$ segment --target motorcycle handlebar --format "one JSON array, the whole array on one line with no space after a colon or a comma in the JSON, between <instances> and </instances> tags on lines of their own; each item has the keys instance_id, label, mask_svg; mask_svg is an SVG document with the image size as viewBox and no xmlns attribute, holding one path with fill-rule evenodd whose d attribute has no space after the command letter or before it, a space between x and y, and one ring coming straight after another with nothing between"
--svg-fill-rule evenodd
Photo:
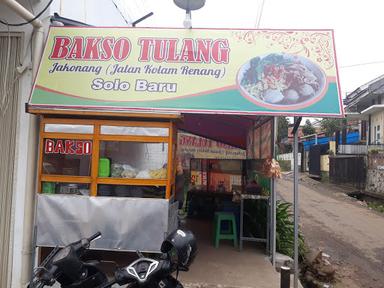
<instances>
[{"instance_id":1,"label":"motorcycle handlebar","mask_svg":"<svg viewBox=\"0 0 384 288\"><path fill-rule=\"evenodd\" d=\"M90 243L91 242L101 236L101 232L99 230L98 232L91 236L87 239Z\"/></svg>"},{"instance_id":2,"label":"motorcycle handlebar","mask_svg":"<svg viewBox=\"0 0 384 288\"><path fill-rule=\"evenodd\" d=\"M123 267L125 268L120 268L115 272L114 281L120 285L124 285L128 284L133 285L142 279L139 279L135 276L134 276L127 271L127 267ZM162 276L166 276L171 274L173 272L169 260L159 260L159 264L157 268L151 273L151 277L146 280L146 281L150 281L151 278L162 278ZM129 287L131 286L126 286Z\"/></svg>"}]
</instances>

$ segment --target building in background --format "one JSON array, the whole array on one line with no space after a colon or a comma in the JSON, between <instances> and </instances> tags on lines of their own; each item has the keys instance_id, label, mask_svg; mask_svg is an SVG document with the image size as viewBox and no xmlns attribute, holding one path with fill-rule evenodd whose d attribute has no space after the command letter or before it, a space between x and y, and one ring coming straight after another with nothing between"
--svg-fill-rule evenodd
<instances>
[{"instance_id":1,"label":"building in background","mask_svg":"<svg viewBox=\"0 0 384 288\"><path fill-rule=\"evenodd\" d=\"M348 94L344 101L347 118L352 120L354 119L359 121L359 128L362 141L367 141L369 145L383 144L384 120L384 75L379 77L359 87L354 91L352 93Z\"/></svg>"}]
</instances>

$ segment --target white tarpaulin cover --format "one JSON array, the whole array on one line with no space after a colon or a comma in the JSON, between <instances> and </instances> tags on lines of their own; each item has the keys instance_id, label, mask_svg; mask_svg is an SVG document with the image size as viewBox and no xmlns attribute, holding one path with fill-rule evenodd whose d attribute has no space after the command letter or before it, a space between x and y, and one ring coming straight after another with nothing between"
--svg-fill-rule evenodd
<instances>
[{"instance_id":1,"label":"white tarpaulin cover","mask_svg":"<svg viewBox=\"0 0 384 288\"><path fill-rule=\"evenodd\" d=\"M102 232L102 237L94 242L91 248L109 250L158 252L165 237L177 227L177 205L171 204L165 199L133 198L103 197L93 197L73 195L49 195L39 194L37 208L37 246L63 246L84 237L88 237L98 231Z\"/></svg>"}]
</instances>

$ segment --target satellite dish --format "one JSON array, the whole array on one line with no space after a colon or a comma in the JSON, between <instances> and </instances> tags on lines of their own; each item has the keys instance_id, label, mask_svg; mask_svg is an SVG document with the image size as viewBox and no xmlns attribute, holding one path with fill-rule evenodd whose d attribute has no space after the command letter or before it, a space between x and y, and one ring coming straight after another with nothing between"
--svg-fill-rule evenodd
<instances>
[{"instance_id":1,"label":"satellite dish","mask_svg":"<svg viewBox=\"0 0 384 288\"><path fill-rule=\"evenodd\" d=\"M175 5L182 9L186 10L187 11L197 10L201 8L205 5L205 0L174 0Z\"/></svg>"}]
</instances>

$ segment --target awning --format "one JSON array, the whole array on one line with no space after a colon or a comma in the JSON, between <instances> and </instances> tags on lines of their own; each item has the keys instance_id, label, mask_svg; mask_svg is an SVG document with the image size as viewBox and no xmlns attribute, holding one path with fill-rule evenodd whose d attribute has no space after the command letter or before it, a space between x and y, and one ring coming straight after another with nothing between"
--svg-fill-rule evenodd
<instances>
[{"instance_id":1,"label":"awning","mask_svg":"<svg viewBox=\"0 0 384 288\"><path fill-rule=\"evenodd\" d=\"M38 75L28 105L28 111L32 113L49 113L45 111L65 114L71 111L114 113L123 113L130 111L145 113L175 113L288 116L342 116L343 112L337 74L337 68L333 40L333 32L329 30L250 30L216 29L167 29L133 28L69 27L51 27Z\"/></svg>"},{"instance_id":2,"label":"awning","mask_svg":"<svg viewBox=\"0 0 384 288\"><path fill-rule=\"evenodd\" d=\"M178 128L187 132L207 138L243 149L247 149L247 137L248 133L252 127L256 127L271 119L270 117L256 116L219 115L189 114L185 114L182 122L179 123Z\"/></svg>"},{"instance_id":3,"label":"awning","mask_svg":"<svg viewBox=\"0 0 384 288\"><path fill-rule=\"evenodd\" d=\"M380 112L384 111L384 104L375 104L377 105L373 105L366 109L361 112L361 116L362 115L366 117L369 115L370 115Z\"/></svg>"}]
</instances>

